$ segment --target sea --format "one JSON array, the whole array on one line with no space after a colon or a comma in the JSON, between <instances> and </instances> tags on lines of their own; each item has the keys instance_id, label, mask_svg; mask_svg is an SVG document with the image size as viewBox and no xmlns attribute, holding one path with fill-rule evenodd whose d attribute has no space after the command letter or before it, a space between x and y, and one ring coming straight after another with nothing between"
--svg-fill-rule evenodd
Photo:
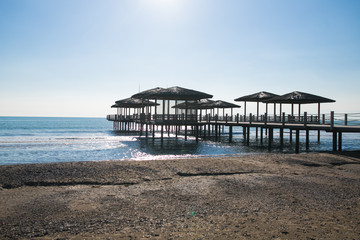
<instances>
[{"instance_id":1,"label":"sea","mask_svg":"<svg viewBox=\"0 0 360 240\"><path fill-rule=\"evenodd\" d=\"M123 160L150 160L229 156L235 156L265 153L269 153L266 135L262 143L255 136L255 131L251 131L251 138L249 146L244 142L242 128L233 128L233 141L229 144L228 129L224 129L219 141L212 139L202 139L198 141L193 137L189 137L186 141L181 135L177 138L172 133L161 141L159 133L155 134L155 139L140 136L139 132L124 132L114 131L112 123L103 118L76 118L54 117L0 117L0 165L65 162ZM317 140L317 131L312 131L310 135L310 151L332 151L332 134L322 132L320 144ZM284 146L280 147L279 132L275 131L271 152L280 153L294 153L295 147L295 141L289 142L289 132L285 132ZM360 133L343 133L343 150L360 150ZM305 136L303 132L300 136L300 150L305 153Z\"/></svg>"}]
</instances>

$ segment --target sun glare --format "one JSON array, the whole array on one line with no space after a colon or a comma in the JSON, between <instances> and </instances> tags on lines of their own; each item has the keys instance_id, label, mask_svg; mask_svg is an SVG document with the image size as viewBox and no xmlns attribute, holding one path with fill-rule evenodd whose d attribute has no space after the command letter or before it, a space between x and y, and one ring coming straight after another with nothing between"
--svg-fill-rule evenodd
<instances>
[{"instance_id":1,"label":"sun glare","mask_svg":"<svg viewBox=\"0 0 360 240\"><path fill-rule=\"evenodd\" d=\"M157 14L162 15L169 17L173 16L174 17L179 14L184 7L184 3L187 1L181 0L142 0L140 4L153 12Z\"/></svg>"}]
</instances>

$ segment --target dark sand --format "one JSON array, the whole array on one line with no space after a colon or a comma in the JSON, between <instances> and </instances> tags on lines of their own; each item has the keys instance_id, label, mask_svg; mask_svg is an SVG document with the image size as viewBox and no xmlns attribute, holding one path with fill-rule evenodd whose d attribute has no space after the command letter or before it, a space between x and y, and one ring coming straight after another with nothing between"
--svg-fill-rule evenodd
<instances>
[{"instance_id":1,"label":"dark sand","mask_svg":"<svg viewBox=\"0 0 360 240\"><path fill-rule=\"evenodd\" d=\"M0 239L38 238L43 239L214 239L360 239L360 152L351 152L340 155L329 153L314 153L293 155L277 154L269 154L239 157L190 159L159 161L113 161L1 166L0 171Z\"/></svg>"}]
</instances>

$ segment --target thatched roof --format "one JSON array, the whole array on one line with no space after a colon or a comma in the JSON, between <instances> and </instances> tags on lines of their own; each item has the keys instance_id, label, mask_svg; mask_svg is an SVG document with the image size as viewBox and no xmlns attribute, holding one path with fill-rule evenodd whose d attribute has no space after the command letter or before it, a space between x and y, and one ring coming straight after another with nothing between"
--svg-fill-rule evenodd
<instances>
[{"instance_id":1,"label":"thatched roof","mask_svg":"<svg viewBox=\"0 0 360 240\"><path fill-rule=\"evenodd\" d=\"M318 103L335 102L335 100L330 99L315 95L307 93L296 91L292 92L284 95L275 97L270 99L264 102L273 103L286 103L303 104Z\"/></svg>"},{"instance_id":2,"label":"thatched roof","mask_svg":"<svg viewBox=\"0 0 360 240\"><path fill-rule=\"evenodd\" d=\"M264 102L264 101L278 96L280 96L275 94L263 91L259 92L254 94L248 95L235 99L235 101L240 101L257 102Z\"/></svg>"},{"instance_id":3,"label":"thatched roof","mask_svg":"<svg viewBox=\"0 0 360 240\"><path fill-rule=\"evenodd\" d=\"M190 109L205 109L224 108L241 108L238 105L227 102L220 100L215 101L207 99L202 99L202 100L195 102L191 103L187 103L187 108ZM185 109L186 107L185 103L183 103L179 104L172 107L175 108Z\"/></svg>"},{"instance_id":4,"label":"thatched roof","mask_svg":"<svg viewBox=\"0 0 360 240\"><path fill-rule=\"evenodd\" d=\"M174 87L163 89L158 90L144 96L142 98L153 99L176 100L198 100L206 98L211 98L214 96L205 93L189 89L179 87L175 86L177 87ZM133 97L137 97L135 94Z\"/></svg>"},{"instance_id":5,"label":"thatched roof","mask_svg":"<svg viewBox=\"0 0 360 240\"><path fill-rule=\"evenodd\" d=\"M160 105L150 101L144 101L140 99L132 98L127 98L125 99L119 100L115 102L115 104L110 107L113 108L119 108L123 107L130 108L140 108L144 106L155 106Z\"/></svg>"},{"instance_id":6,"label":"thatched roof","mask_svg":"<svg viewBox=\"0 0 360 240\"><path fill-rule=\"evenodd\" d=\"M173 108L186 109L186 106L189 109L212 109L213 107L208 106L215 101L208 99L201 99L201 100L194 102L189 102L188 101L187 106L185 102L178 104L172 107Z\"/></svg>"},{"instance_id":7,"label":"thatched roof","mask_svg":"<svg viewBox=\"0 0 360 240\"><path fill-rule=\"evenodd\" d=\"M220 100L218 100L213 103L209 105L212 106L215 108L240 108L240 106L232 103L227 102Z\"/></svg>"},{"instance_id":8,"label":"thatched roof","mask_svg":"<svg viewBox=\"0 0 360 240\"><path fill-rule=\"evenodd\" d=\"M132 98L146 98L150 95L154 94L163 89L163 88L158 87L156 88L155 88L143 91L133 95Z\"/></svg>"}]
</instances>

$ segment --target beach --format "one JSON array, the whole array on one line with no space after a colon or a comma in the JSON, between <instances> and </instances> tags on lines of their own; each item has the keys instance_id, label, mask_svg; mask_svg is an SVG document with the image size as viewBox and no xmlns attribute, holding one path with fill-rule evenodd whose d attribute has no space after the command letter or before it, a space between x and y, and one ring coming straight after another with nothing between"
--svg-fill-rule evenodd
<instances>
[{"instance_id":1,"label":"beach","mask_svg":"<svg viewBox=\"0 0 360 240\"><path fill-rule=\"evenodd\" d=\"M148 161L109 161L16 165L0 166L0 239L26 239L30 238L45 239L298 239L360 239L360 151L338 153L327 152L296 154L264 154L244 156Z\"/></svg>"}]
</instances>

